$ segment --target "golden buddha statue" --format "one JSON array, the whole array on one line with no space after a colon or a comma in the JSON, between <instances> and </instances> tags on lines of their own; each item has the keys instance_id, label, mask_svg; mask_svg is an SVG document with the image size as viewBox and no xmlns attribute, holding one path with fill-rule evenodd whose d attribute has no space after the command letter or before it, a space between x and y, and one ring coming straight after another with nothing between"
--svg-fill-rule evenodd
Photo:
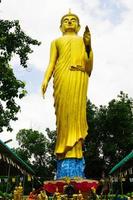
<instances>
[{"instance_id":1,"label":"golden buddha statue","mask_svg":"<svg viewBox=\"0 0 133 200\"><path fill-rule=\"evenodd\" d=\"M80 200L84 200L83 195L79 189L79 194L77 195L77 199Z\"/></svg>"},{"instance_id":2,"label":"golden buddha statue","mask_svg":"<svg viewBox=\"0 0 133 200\"><path fill-rule=\"evenodd\" d=\"M18 200L18 190L17 186L16 186L13 192L13 200Z\"/></svg>"},{"instance_id":3,"label":"golden buddha statue","mask_svg":"<svg viewBox=\"0 0 133 200\"><path fill-rule=\"evenodd\" d=\"M56 187L56 191L53 196L53 200L61 200L61 195L58 190L58 187Z\"/></svg>"},{"instance_id":4,"label":"golden buddha statue","mask_svg":"<svg viewBox=\"0 0 133 200\"><path fill-rule=\"evenodd\" d=\"M23 196L22 198L23 194L23 190L22 183L20 181L18 188L18 197L19 195L18 200L22 200Z\"/></svg>"},{"instance_id":5,"label":"golden buddha statue","mask_svg":"<svg viewBox=\"0 0 133 200\"><path fill-rule=\"evenodd\" d=\"M69 11L69 13L63 16L61 20L60 30L61 30L63 35L55 40L51 43L50 58L49 64L44 76L44 79L42 85L42 92L43 96L44 96L48 83L53 74L54 100L55 111L56 117L57 133L57 137L55 151L58 160L70 158L74 158L81 159L83 158L82 148L82 144L87 134L87 129L88 129L86 117L86 106L88 81L91 74L93 63L93 53L91 47L91 36L88 27L86 27L83 37L78 36L78 32L80 29L80 25L78 16L74 14Z\"/></svg>"},{"instance_id":6,"label":"golden buddha statue","mask_svg":"<svg viewBox=\"0 0 133 200\"><path fill-rule=\"evenodd\" d=\"M48 196L47 196L45 191L40 191L40 193L38 195L37 199L40 200L48 200Z\"/></svg>"}]
</instances>

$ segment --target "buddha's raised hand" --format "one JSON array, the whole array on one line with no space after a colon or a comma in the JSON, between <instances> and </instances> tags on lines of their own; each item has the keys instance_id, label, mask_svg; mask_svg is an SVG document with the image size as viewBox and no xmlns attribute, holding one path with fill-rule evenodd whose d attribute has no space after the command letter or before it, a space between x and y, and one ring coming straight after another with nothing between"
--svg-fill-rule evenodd
<instances>
[{"instance_id":1,"label":"buddha's raised hand","mask_svg":"<svg viewBox=\"0 0 133 200\"><path fill-rule=\"evenodd\" d=\"M84 43L86 47L89 46L91 47L91 36L90 31L87 25L85 28L85 30L83 36Z\"/></svg>"}]
</instances>

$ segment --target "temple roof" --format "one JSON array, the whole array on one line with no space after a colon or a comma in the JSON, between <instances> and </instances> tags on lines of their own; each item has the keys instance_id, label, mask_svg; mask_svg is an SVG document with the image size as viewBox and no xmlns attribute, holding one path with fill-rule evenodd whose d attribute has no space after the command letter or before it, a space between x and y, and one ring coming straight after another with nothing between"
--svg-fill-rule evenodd
<instances>
[{"instance_id":1,"label":"temple roof","mask_svg":"<svg viewBox=\"0 0 133 200\"><path fill-rule=\"evenodd\" d=\"M5 175L9 174L8 173L9 167L10 165L10 173L11 175L26 174L34 175L35 173L31 167L25 162L12 150L3 142L0 139L0 176Z\"/></svg>"}]
</instances>

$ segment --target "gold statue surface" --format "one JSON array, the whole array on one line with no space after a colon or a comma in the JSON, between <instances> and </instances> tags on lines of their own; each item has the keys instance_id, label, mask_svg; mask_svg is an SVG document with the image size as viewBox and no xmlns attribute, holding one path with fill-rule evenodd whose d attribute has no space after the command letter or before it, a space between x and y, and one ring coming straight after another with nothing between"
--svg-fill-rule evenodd
<instances>
[{"instance_id":1,"label":"gold statue surface","mask_svg":"<svg viewBox=\"0 0 133 200\"><path fill-rule=\"evenodd\" d=\"M71 158L83 158L82 149L82 143L87 134L87 129L88 129L86 117L86 110L87 90L89 78L91 74L93 63L93 54L91 46L91 36L88 27L86 27L83 37L77 35L80 29L80 25L78 16L70 12L63 16L61 20L60 30L62 31L62 36L51 42L50 59L49 64L44 76L44 79L42 85L42 92L43 96L44 96L48 83L53 74L54 98L54 102L56 118L57 132L57 138L56 142L55 153L58 159Z\"/></svg>"}]
</instances>

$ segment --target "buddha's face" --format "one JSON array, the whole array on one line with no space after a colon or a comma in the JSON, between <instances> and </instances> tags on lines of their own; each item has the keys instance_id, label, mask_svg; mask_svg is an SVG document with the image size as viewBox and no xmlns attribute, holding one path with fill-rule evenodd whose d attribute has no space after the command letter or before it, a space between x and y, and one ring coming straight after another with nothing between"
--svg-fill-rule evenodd
<instances>
[{"instance_id":1,"label":"buddha's face","mask_svg":"<svg viewBox=\"0 0 133 200\"><path fill-rule=\"evenodd\" d=\"M65 16L62 21L61 28L60 26L62 33L63 31L63 34L68 32L72 32L77 33L79 31L80 27L78 20L75 16L71 15L67 16Z\"/></svg>"}]
</instances>

